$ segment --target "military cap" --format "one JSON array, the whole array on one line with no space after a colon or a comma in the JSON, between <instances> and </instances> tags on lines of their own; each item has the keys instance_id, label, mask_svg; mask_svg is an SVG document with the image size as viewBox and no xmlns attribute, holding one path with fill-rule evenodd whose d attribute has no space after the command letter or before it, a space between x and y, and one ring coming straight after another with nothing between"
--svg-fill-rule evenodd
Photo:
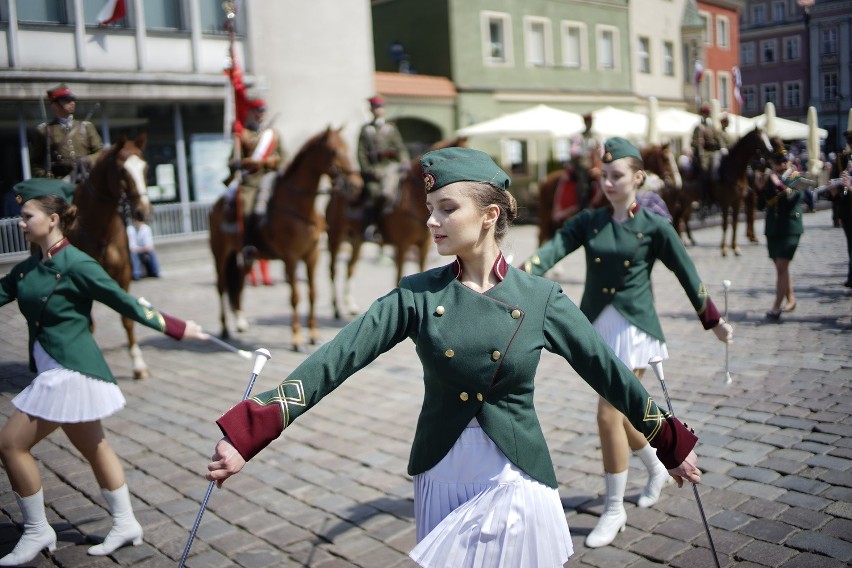
<instances>
[{"instance_id":1,"label":"military cap","mask_svg":"<svg viewBox=\"0 0 852 568\"><path fill-rule=\"evenodd\" d=\"M61 198L70 204L72 201L75 188L72 184L59 179L49 178L33 178L20 182L13 187L15 194L16 201L21 205L34 198L45 196L56 196Z\"/></svg>"},{"instance_id":2,"label":"military cap","mask_svg":"<svg viewBox=\"0 0 852 568\"><path fill-rule=\"evenodd\" d=\"M76 98L70 89L66 84L62 83L58 85L47 91L47 95L52 103L61 99L69 99L74 100Z\"/></svg>"},{"instance_id":3,"label":"military cap","mask_svg":"<svg viewBox=\"0 0 852 568\"><path fill-rule=\"evenodd\" d=\"M621 137L613 137L605 140L604 147L603 162L608 163L622 158L633 157L642 160L641 154L636 146L627 140Z\"/></svg>"},{"instance_id":4,"label":"military cap","mask_svg":"<svg viewBox=\"0 0 852 568\"><path fill-rule=\"evenodd\" d=\"M427 193L441 188L449 184L461 181L481 182L489 184L500 190L507 190L511 184L510 178L492 159L489 155L481 151L468 148L452 147L426 153L421 157L420 162L423 172L425 188Z\"/></svg>"},{"instance_id":5,"label":"military cap","mask_svg":"<svg viewBox=\"0 0 852 568\"><path fill-rule=\"evenodd\" d=\"M386 102L384 98L380 96L377 95L368 99L370 106L374 108L384 106Z\"/></svg>"}]
</instances>

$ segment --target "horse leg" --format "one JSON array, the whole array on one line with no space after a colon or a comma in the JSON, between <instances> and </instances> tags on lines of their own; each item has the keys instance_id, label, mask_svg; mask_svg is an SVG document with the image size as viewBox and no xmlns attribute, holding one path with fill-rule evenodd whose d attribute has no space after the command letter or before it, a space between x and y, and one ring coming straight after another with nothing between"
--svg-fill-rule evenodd
<instances>
[{"instance_id":1,"label":"horse leg","mask_svg":"<svg viewBox=\"0 0 852 568\"><path fill-rule=\"evenodd\" d=\"M296 266L298 262L295 260L284 260L286 280L290 283L291 293L291 300L292 318L291 322L292 336L292 349L297 352L301 351L303 342L301 334L301 325L297 310L299 299L298 283L296 277Z\"/></svg>"},{"instance_id":2,"label":"horse leg","mask_svg":"<svg viewBox=\"0 0 852 568\"><path fill-rule=\"evenodd\" d=\"M738 218L740 206L740 199L736 199L732 206L732 230L731 247L735 255L736 256L740 256L741 252L737 244L737 232Z\"/></svg>"},{"instance_id":3,"label":"horse leg","mask_svg":"<svg viewBox=\"0 0 852 568\"><path fill-rule=\"evenodd\" d=\"M316 268L319 257L319 247L315 247L309 254L306 260L306 274L308 286L308 294L309 306L307 322L309 332L309 341L311 345L317 345L319 342L319 333L315 310L317 293L315 283L315 278Z\"/></svg>"},{"instance_id":4,"label":"horse leg","mask_svg":"<svg viewBox=\"0 0 852 568\"><path fill-rule=\"evenodd\" d=\"M125 329L128 340L129 352L132 362L133 374L134 380L141 380L149 377L149 372L146 364L142 356L142 352L135 339L134 322L131 318L122 317L122 323Z\"/></svg>"},{"instance_id":5,"label":"horse leg","mask_svg":"<svg viewBox=\"0 0 852 568\"><path fill-rule=\"evenodd\" d=\"M344 295L343 300L345 309L349 315L356 315L360 313L360 309L354 299L351 293L351 283L353 279L356 265L360 257L360 252L363 241L359 236L355 236L351 244L352 248L350 258L347 265L347 273L344 288Z\"/></svg>"}]
</instances>

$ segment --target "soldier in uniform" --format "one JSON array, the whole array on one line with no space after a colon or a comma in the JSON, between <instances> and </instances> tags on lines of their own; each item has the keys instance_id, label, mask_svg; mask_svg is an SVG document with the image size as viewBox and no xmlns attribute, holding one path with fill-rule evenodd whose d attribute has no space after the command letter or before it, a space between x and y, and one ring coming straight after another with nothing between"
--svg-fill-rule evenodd
<instances>
[{"instance_id":1,"label":"soldier in uniform","mask_svg":"<svg viewBox=\"0 0 852 568\"><path fill-rule=\"evenodd\" d=\"M769 256L776 267L776 294L772 307L766 314L766 318L772 321L779 321L782 311L793 311L797 305L789 266L793 258L801 236L804 231L802 217L803 189L792 189L793 182L800 174L790 165L786 151L783 146L777 146L769 159L769 171L762 186L758 192L757 208L761 211L765 210L765 232Z\"/></svg>"},{"instance_id":2,"label":"soldier in uniform","mask_svg":"<svg viewBox=\"0 0 852 568\"><path fill-rule=\"evenodd\" d=\"M344 380L407 337L414 341L423 367L425 397L414 438L408 470L414 477L415 515L418 544L410 555L420 566L512 566L561 567L573 551L551 459L533 405L534 379L542 348L562 355L582 377L627 417L657 449L657 455L679 481L700 482L693 446L698 438L680 422L662 413L629 369L616 358L583 315L554 282L532 277L508 264L498 245L517 214L517 203L507 190L511 180L486 153L466 148L449 148L430 152L421 157L429 216L428 225L440 255L457 257L451 264L401 279L399 287L384 296L292 372L280 385L233 407L217 421L225 437L217 443L206 477L221 484Z\"/></svg>"},{"instance_id":3,"label":"soldier in uniform","mask_svg":"<svg viewBox=\"0 0 852 568\"><path fill-rule=\"evenodd\" d=\"M577 135L571 140L570 149L570 164L574 171L574 176L576 180L579 205L580 210L587 208L594 194L594 189L600 178L600 164L601 146L600 141L592 134L593 115L587 112L583 117L585 127L583 132Z\"/></svg>"},{"instance_id":4,"label":"soldier in uniform","mask_svg":"<svg viewBox=\"0 0 852 568\"><path fill-rule=\"evenodd\" d=\"M50 177L63 178L73 183L85 178L95 159L103 148L103 142L94 125L88 120L75 120L76 98L67 85L60 84L47 92L54 119L37 127L35 136L32 141L31 168L33 177ZM73 172L76 172L76 179L70 179Z\"/></svg>"},{"instance_id":5,"label":"soldier in uniform","mask_svg":"<svg viewBox=\"0 0 852 568\"><path fill-rule=\"evenodd\" d=\"M60 427L91 466L113 518L113 525L103 542L88 549L90 555L104 556L127 544L139 545L142 541L142 528L134 516L121 463L106 439L100 420L123 408L125 400L91 333L90 318L93 301L102 302L122 315L175 338L206 338L197 323L185 322L145 306L123 290L96 261L70 244L63 234L76 223L76 209L70 202L75 187L61 180L35 178L15 185L16 198L22 206L20 226L27 241L41 252L18 264L0 280L0 306L16 300L28 324L30 369L40 374L11 402L16 409L0 430L0 455L23 516L24 532L14 549L0 560L0 567L29 563L44 547L52 551L56 546L56 533L46 520L41 477L31 450L37 443Z\"/></svg>"},{"instance_id":6,"label":"soldier in uniform","mask_svg":"<svg viewBox=\"0 0 852 568\"><path fill-rule=\"evenodd\" d=\"M602 188L610 207L584 211L566 222L553 239L541 247L524 265L525 270L535 275L543 275L569 253L581 247L585 249L587 269L584 291L580 308L625 365L641 378L652 356L668 357L665 340L655 308L650 277L655 261L660 260L677 275L704 328L711 329L722 342L731 341L732 329L720 316L674 228L664 217L650 212L637 204L637 192L646 179L640 152L631 142L616 136L605 141L602 174ZM586 547L600 547L610 544L626 524L626 516L623 501L627 481L629 450L637 454L648 471L648 481L638 501L639 507L649 507L657 501L668 476L645 436L626 420L618 408L602 397L599 401L597 416L602 449L606 491L604 511L596 526L585 539Z\"/></svg>"},{"instance_id":7,"label":"soldier in uniform","mask_svg":"<svg viewBox=\"0 0 852 568\"><path fill-rule=\"evenodd\" d=\"M698 109L701 117L699 124L694 128L692 138L693 159L701 180L702 196L705 202L709 201L710 185L712 181L714 156L721 149L722 145L718 130L714 127L710 116L712 107L705 103Z\"/></svg>"},{"instance_id":8,"label":"soldier in uniform","mask_svg":"<svg viewBox=\"0 0 852 568\"><path fill-rule=\"evenodd\" d=\"M398 198L399 171L409 163L409 154L401 135L395 124L385 119L385 100L380 96L374 96L368 101L374 119L362 126L359 134L357 152L359 167L364 181L366 197L365 212L365 226L375 225L383 208L393 206Z\"/></svg>"},{"instance_id":9,"label":"soldier in uniform","mask_svg":"<svg viewBox=\"0 0 852 568\"><path fill-rule=\"evenodd\" d=\"M244 126L239 133L241 159L237 160L234 166L243 172L239 189L246 239L250 239L251 232L265 214L273 180L267 176L276 172L282 161L283 151L280 134L273 128L263 124L267 107L265 101L259 98L253 98L248 100L248 111Z\"/></svg>"}]
</instances>

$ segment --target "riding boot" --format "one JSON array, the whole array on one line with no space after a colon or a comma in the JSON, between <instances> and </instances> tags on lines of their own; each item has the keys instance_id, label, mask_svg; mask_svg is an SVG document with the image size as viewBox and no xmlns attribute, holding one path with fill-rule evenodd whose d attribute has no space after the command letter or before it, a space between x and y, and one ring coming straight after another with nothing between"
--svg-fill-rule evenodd
<instances>
[{"instance_id":1,"label":"riding boot","mask_svg":"<svg viewBox=\"0 0 852 568\"><path fill-rule=\"evenodd\" d=\"M624 530L626 523L626 512L623 505L623 499L626 488L627 478L627 470L619 473L605 473L606 494L604 511L594 529L590 532L585 541L585 545L590 548L597 548L609 545L614 540L618 533Z\"/></svg>"},{"instance_id":2,"label":"riding boot","mask_svg":"<svg viewBox=\"0 0 852 568\"><path fill-rule=\"evenodd\" d=\"M644 464L648 472L648 480L637 502L638 506L644 508L651 507L658 501L662 488L673 479L657 457L656 452L648 443L643 448L634 452Z\"/></svg>"},{"instance_id":3,"label":"riding boot","mask_svg":"<svg viewBox=\"0 0 852 568\"><path fill-rule=\"evenodd\" d=\"M24 531L14 549L0 560L0 566L15 566L31 562L45 547L50 551L55 551L57 537L55 532L47 521L44 507L43 490L39 489L37 493L27 497L22 497L15 493L15 497L22 512Z\"/></svg>"},{"instance_id":4,"label":"riding boot","mask_svg":"<svg viewBox=\"0 0 852 568\"><path fill-rule=\"evenodd\" d=\"M113 518L113 526L101 544L88 548L88 555L104 556L127 544L138 546L142 544L143 529L136 519L133 513L128 486L125 484L113 491L101 489L102 494L107 502L108 506Z\"/></svg>"}]
</instances>

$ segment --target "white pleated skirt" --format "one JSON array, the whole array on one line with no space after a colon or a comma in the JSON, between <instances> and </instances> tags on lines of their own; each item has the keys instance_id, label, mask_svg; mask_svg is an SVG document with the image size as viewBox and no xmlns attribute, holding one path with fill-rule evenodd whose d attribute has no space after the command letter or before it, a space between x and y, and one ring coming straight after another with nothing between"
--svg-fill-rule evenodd
<instances>
[{"instance_id":1,"label":"white pleated skirt","mask_svg":"<svg viewBox=\"0 0 852 568\"><path fill-rule=\"evenodd\" d=\"M432 469L414 477L415 516L418 543L409 556L419 565L428 568L515 568L521 567L561 568L573 553L572 541L558 491L532 479L512 464L480 427L475 418L463 432L448 454Z\"/></svg>"},{"instance_id":2,"label":"white pleated skirt","mask_svg":"<svg viewBox=\"0 0 852 568\"><path fill-rule=\"evenodd\" d=\"M665 343L649 335L629 322L610 303L596 319L593 324L605 341L613 350L618 358L631 369L648 369L648 362L651 357L658 356L665 360L669 358Z\"/></svg>"},{"instance_id":3,"label":"white pleated skirt","mask_svg":"<svg viewBox=\"0 0 852 568\"><path fill-rule=\"evenodd\" d=\"M39 374L27 387L12 400L12 404L21 412L34 417L58 423L76 423L94 421L108 417L124 407L126 402L118 385L101 380L64 368L44 351L40 343L36 341L33 352Z\"/></svg>"}]
</instances>

